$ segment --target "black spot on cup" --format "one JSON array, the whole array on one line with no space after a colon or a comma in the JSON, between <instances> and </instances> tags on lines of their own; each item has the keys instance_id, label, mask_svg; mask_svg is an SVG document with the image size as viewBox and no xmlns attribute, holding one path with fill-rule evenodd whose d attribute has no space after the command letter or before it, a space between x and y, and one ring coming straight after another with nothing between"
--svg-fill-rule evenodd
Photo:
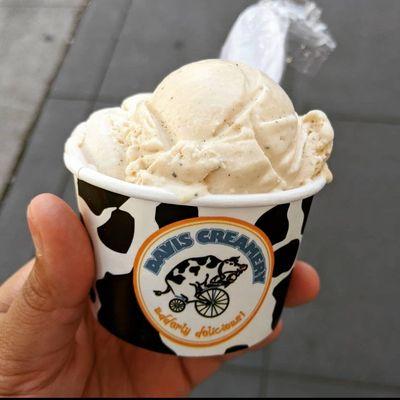
<instances>
[{"instance_id":1,"label":"black spot on cup","mask_svg":"<svg viewBox=\"0 0 400 400\"><path fill-rule=\"evenodd\" d=\"M80 197L83 198L86 203L90 209L94 214L98 216L102 213L104 209L112 207L118 208L127 201L129 197L118 194L112 192L95 186L83 181L78 180L78 192Z\"/></svg>"},{"instance_id":2,"label":"black spot on cup","mask_svg":"<svg viewBox=\"0 0 400 400\"><path fill-rule=\"evenodd\" d=\"M291 276L291 274L284 279L274 288L273 293L273 297L275 298L276 302L273 312L271 328L275 329L279 321L283 309L286 296L290 282Z\"/></svg>"},{"instance_id":3,"label":"black spot on cup","mask_svg":"<svg viewBox=\"0 0 400 400\"><path fill-rule=\"evenodd\" d=\"M127 253L133 240L135 229L135 219L127 212L118 209L113 211L109 220L97 229L99 237L103 244L112 250L119 253Z\"/></svg>"},{"instance_id":4,"label":"black spot on cup","mask_svg":"<svg viewBox=\"0 0 400 400\"><path fill-rule=\"evenodd\" d=\"M227 349L226 348L225 354L233 353L241 350L247 349L250 346L246 345L238 345L231 347Z\"/></svg>"},{"instance_id":5,"label":"black spot on cup","mask_svg":"<svg viewBox=\"0 0 400 400\"><path fill-rule=\"evenodd\" d=\"M155 219L160 229L161 228L172 223L177 222L181 220L198 217L198 208L193 206L172 205L172 204L162 203L156 207Z\"/></svg>"},{"instance_id":6,"label":"black spot on cup","mask_svg":"<svg viewBox=\"0 0 400 400\"><path fill-rule=\"evenodd\" d=\"M105 274L104 278L97 281L96 286L101 306L98 315L98 319L101 324L114 335L125 341L140 347L159 352L170 354L175 354L172 350L163 343L159 334L147 320L143 314L138 304L134 293L133 282L133 274L131 270L130 274L114 275L108 272Z\"/></svg>"},{"instance_id":7,"label":"black spot on cup","mask_svg":"<svg viewBox=\"0 0 400 400\"><path fill-rule=\"evenodd\" d=\"M290 270L294 263L296 258L300 243L300 240L295 239L290 242L286 245L275 251L274 254L275 260L273 273L273 277L277 277L277 276Z\"/></svg>"},{"instance_id":8,"label":"black spot on cup","mask_svg":"<svg viewBox=\"0 0 400 400\"><path fill-rule=\"evenodd\" d=\"M255 225L263 231L269 238L272 244L273 245L282 241L285 239L289 228L289 223L287 215L289 207L289 204L284 204L275 207L263 214L257 221Z\"/></svg>"},{"instance_id":9,"label":"black spot on cup","mask_svg":"<svg viewBox=\"0 0 400 400\"><path fill-rule=\"evenodd\" d=\"M91 301L94 303L95 303L96 299L96 294L94 289L92 287L89 292L89 296Z\"/></svg>"},{"instance_id":10,"label":"black spot on cup","mask_svg":"<svg viewBox=\"0 0 400 400\"><path fill-rule=\"evenodd\" d=\"M309 214L313 199L313 197L311 197L304 199L302 202L302 208L304 215L301 231L301 235L302 233L303 235L305 228L308 218Z\"/></svg>"}]
</instances>

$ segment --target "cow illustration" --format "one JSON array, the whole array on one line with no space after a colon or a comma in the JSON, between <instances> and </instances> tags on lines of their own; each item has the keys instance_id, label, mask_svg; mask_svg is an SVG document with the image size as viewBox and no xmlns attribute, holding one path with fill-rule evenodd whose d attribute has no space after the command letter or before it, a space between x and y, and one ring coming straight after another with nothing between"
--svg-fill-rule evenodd
<instances>
[{"instance_id":1,"label":"cow illustration","mask_svg":"<svg viewBox=\"0 0 400 400\"><path fill-rule=\"evenodd\" d=\"M248 265L239 263L239 257L233 257L223 260L211 255L203 257L190 258L181 262L177 265L166 275L165 280L167 287L164 291L154 290L155 295L161 296L172 292L175 297L169 303L170 309L175 312L182 312L188 303L194 303L197 312L204 317L211 318L215 317L223 313L227 308L229 304L229 294L223 289L234 283L239 276L248 268Z\"/></svg>"}]
</instances>

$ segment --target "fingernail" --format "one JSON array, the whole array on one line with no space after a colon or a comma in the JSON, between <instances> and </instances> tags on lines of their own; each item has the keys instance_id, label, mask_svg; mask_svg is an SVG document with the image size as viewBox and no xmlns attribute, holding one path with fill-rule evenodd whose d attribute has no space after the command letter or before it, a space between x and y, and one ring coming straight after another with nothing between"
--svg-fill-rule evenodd
<instances>
[{"instance_id":1,"label":"fingernail","mask_svg":"<svg viewBox=\"0 0 400 400\"><path fill-rule=\"evenodd\" d=\"M38 258L42 257L43 253L43 244L39 229L37 227L35 222L34 215L31 205L29 205L28 208L27 213L27 217L28 223L32 238L33 243L35 248L36 256Z\"/></svg>"}]
</instances>

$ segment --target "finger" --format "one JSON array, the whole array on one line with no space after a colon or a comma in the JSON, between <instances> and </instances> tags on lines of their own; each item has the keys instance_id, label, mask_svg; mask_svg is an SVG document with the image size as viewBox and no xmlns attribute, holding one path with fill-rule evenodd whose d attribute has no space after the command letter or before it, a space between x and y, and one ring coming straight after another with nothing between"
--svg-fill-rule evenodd
<instances>
[{"instance_id":1,"label":"finger","mask_svg":"<svg viewBox=\"0 0 400 400\"><path fill-rule=\"evenodd\" d=\"M28 354L33 359L53 352L73 342L75 333L86 306L86 300L94 273L93 257L89 240L85 230L77 217L73 212L63 201L52 195L46 194L36 197L31 203L28 210L28 221L36 251L36 260L34 266L21 290L5 315L4 322L1 328L3 335L0 345L0 350L11 351L14 358L26 358Z\"/></svg>"},{"instance_id":2,"label":"finger","mask_svg":"<svg viewBox=\"0 0 400 400\"><path fill-rule=\"evenodd\" d=\"M0 286L0 313L6 312L13 301L24 284L34 264L34 260L32 260L22 267L13 275Z\"/></svg>"},{"instance_id":3,"label":"finger","mask_svg":"<svg viewBox=\"0 0 400 400\"><path fill-rule=\"evenodd\" d=\"M320 284L319 276L314 268L308 264L302 261L298 261L293 270L285 302L285 306L292 307L308 303L316 298L319 292Z\"/></svg>"}]
</instances>

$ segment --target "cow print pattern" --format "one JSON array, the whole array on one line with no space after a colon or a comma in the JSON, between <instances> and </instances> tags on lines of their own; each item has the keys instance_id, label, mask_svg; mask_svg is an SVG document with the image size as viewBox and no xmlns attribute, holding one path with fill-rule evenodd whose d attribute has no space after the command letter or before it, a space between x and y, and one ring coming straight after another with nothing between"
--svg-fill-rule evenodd
<instances>
[{"instance_id":1,"label":"cow print pattern","mask_svg":"<svg viewBox=\"0 0 400 400\"><path fill-rule=\"evenodd\" d=\"M300 241L296 239L286 245L280 248L274 252L275 260L275 264L273 273L273 277L277 277L282 274L290 270L295 261L297 253L299 248Z\"/></svg>"},{"instance_id":2,"label":"cow print pattern","mask_svg":"<svg viewBox=\"0 0 400 400\"><path fill-rule=\"evenodd\" d=\"M227 349L226 348L225 354L227 354L247 349L250 346L246 345L236 345L238 346L233 346Z\"/></svg>"},{"instance_id":3,"label":"cow print pattern","mask_svg":"<svg viewBox=\"0 0 400 400\"><path fill-rule=\"evenodd\" d=\"M289 229L289 224L288 211L291 204L284 204L274 207L265 213L256 221L255 225L263 231L269 238L273 246L285 240ZM300 243L296 238L289 243L279 249L274 251L274 256L275 260L273 274L273 278L276 278L282 274L288 272L291 268L295 260ZM281 281L273 291L273 296L276 302L274 309L271 327L274 329L282 312L287 288Z\"/></svg>"},{"instance_id":4,"label":"cow print pattern","mask_svg":"<svg viewBox=\"0 0 400 400\"><path fill-rule=\"evenodd\" d=\"M302 208L304 215L304 217L301 230L301 234L305 233L304 232L311 206L312 205L313 197L311 197L304 199L302 202Z\"/></svg>"},{"instance_id":5,"label":"cow print pattern","mask_svg":"<svg viewBox=\"0 0 400 400\"><path fill-rule=\"evenodd\" d=\"M270 210L262 215L257 221L254 226L256 226L266 233L270 240L272 245L280 242L284 240L287 234L289 226L289 221L287 215L289 207L289 204L284 204L275 207Z\"/></svg>"},{"instance_id":6,"label":"cow print pattern","mask_svg":"<svg viewBox=\"0 0 400 400\"><path fill-rule=\"evenodd\" d=\"M103 278L97 281L96 286L101 306L98 315L99 322L112 333L118 337L128 342L147 349L163 353L171 354L175 354L172 350L163 343L159 334L147 320L143 314L138 304L132 287L133 277L133 269L129 274L115 275L107 272ZM155 218L159 228L184 219L198 217L198 207L184 206L179 206L161 203L156 209L156 213ZM120 221L115 220L115 225L116 229L111 229L109 235L106 239L110 244L113 240L112 235L117 235L116 243L113 243L114 247L120 250L128 250L134 234L134 225L128 233L127 238L123 238L121 234L125 230L121 224L128 224L126 219L120 218ZM99 230L99 234L104 236L99 238L103 241L108 229L112 217L104 226L104 231ZM112 213L121 212L128 214L120 210L116 210ZM116 230L119 225L119 232Z\"/></svg>"},{"instance_id":7,"label":"cow print pattern","mask_svg":"<svg viewBox=\"0 0 400 400\"><path fill-rule=\"evenodd\" d=\"M124 211L117 209L112 212L111 217L106 223L98 228L98 235L101 241L109 248L120 253L127 253L133 240L135 227L135 221L130 214Z\"/></svg>"},{"instance_id":8,"label":"cow print pattern","mask_svg":"<svg viewBox=\"0 0 400 400\"><path fill-rule=\"evenodd\" d=\"M95 186L83 181L78 180L78 192L80 197L83 198L90 209L94 214L98 216L107 208L114 207L118 208L124 204L129 198L129 197L118 194L112 192Z\"/></svg>"},{"instance_id":9,"label":"cow print pattern","mask_svg":"<svg viewBox=\"0 0 400 400\"><path fill-rule=\"evenodd\" d=\"M93 302L97 301L100 306L98 310L98 318L100 323L116 336L128 342L147 349L169 354L176 353L164 343L159 334L145 318L136 300L132 285L133 279L133 269L127 274L114 275L107 271L102 279L97 280L95 290L91 290L90 297ZM282 312L287 291L289 286L291 275L290 271L296 258L300 243L301 235L304 231L313 197L302 200L301 207L304 216L301 225L301 233L299 237L286 242L290 226L288 213L291 208L289 204L278 205L259 216L255 223L258 228L265 232L274 247L275 264L273 275L277 282L271 293L276 302L273 310L272 321L272 330L276 327ZM110 249L119 253L127 253L134 239L135 231L135 219L127 212L120 209L130 198L97 187L82 181L78 180L78 190L80 196L95 215L99 216L108 208L114 208L109 219L97 230L100 240ZM156 207L154 218L159 228L184 219L199 217L199 211L197 207L166 204L161 203ZM226 354L247 348L248 344L241 344L225 349ZM191 272L196 274L195 267L191 267Z\"/></svg>"},{"instance_id":10,"label":"cow print pattern","mask_svg":"<svg viewBox=\"0 0 400 400\"><path fill-rule=\"evenodd\" d=\"M295 261L300 244L300 240L296 239L275 251L274 250L275 261L275 265L273 273L273 277L277 277L289 271L293 265ZM276 301L273 313L271 328L275 329L283 310L285 300L291 276L291 273L279 283L274 289L272 294ZM304 214L301 230L301 235L303 234L313 199L312 195L311 197L304 199L301 206Z\"/></svg>"},{"instance_id":11,"label":"cow print pattern","mask_svg":"<svg viewBox=\"0 0 400 400\"><path fill-rule=\"evenodd\" d=\"M97 281L96 286L100 301L101 307L98 313L98 319L101 324L113 334L122 339L137 346L162 353L175 354L172 350L165 345L162 341L159 334L147 320L143 314L137 302L132 285L133 279L133 271L128 274L114 275L108 272L105 274L104 278Z\"/></svg>"},{"instance_id":12,"label":"cow print pattern","mask_svg":"<svg viewBox=\"0 0 400 400\"><path fill-rule=\"evenodd\" d=\"M162 203L156 207L155 219L160 229L161 228L175 222L186 219L194 218L198 217L198 207L189 206L175 205Z\"/></svg>"},{"instance_id":13,"label":"cow print pattern","mask_svg":"<svg viewBox=\"0 0 400 400\"><path fill-rule=\"evenodd\" d=\"M273 292L273 296L276 300L276 304L273 311L271 327L274 331L279 321L284 305L284 303L290 282L291 276L291 274L284 279L274 288Z\"/></svg>"},{"instance_id":14,"label":"cow print pattern","mask_svg":"<svg viewBox=\"0 0 400 400\"><path fill-rule=\"evenodd\" d=\"M95 303L96 301L96 293L93 287L92 287L89 292L89 297L92 303Z\"/></svg>"},{"instance_id":15,"label":"cow print pattern","mask_svg":"<svg viewBox=\"0 0 400 400\"><path fill-rule=\"evenodd\" d=\"M80 180L78 180L78 190L80 197L82 197L92 212L97 216L101 215L104 210L108 208L118 208L112 212L109 220L97 229L99 238L104 245L115 252L122 253L127 253L132 243L135 229L135 219L129 213L118 209L129 200L129 197L114 193L100 188Z\"/></svg>"}]
</instances>

